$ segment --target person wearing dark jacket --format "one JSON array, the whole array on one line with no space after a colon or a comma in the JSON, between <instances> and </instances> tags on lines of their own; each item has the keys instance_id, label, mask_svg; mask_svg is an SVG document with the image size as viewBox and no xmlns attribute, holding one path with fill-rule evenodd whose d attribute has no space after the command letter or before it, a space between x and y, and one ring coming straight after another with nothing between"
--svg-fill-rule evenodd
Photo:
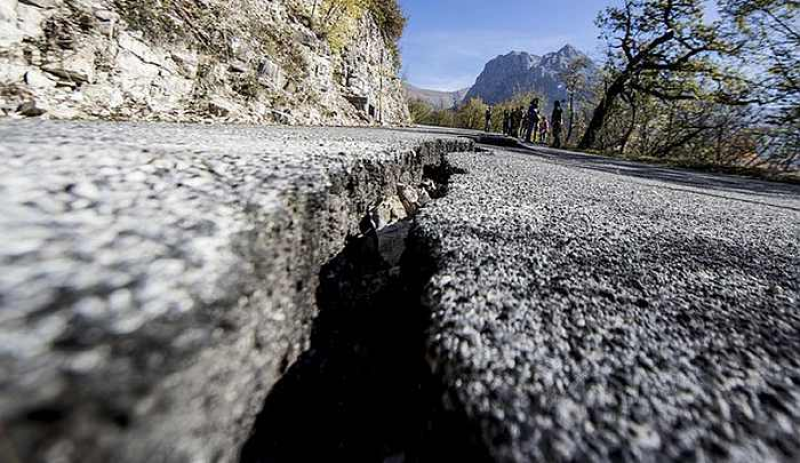
<instances>
[{"instance_id":1,"label":"person wearing dark jacket","mask_svg":"<svg viewBox=\"0 0 800 463\"><path fill-rule=\"evenodd\" d=\"M503 134L507 136L510 134L510 114L508 109L503 110Z\"/></svg>"},{"instance_id":2,"label":"person wearing dark jacket","mask_svg":"<svg viewBox=\"0 0 800 463\"><path fill-rule=\"evenodd\" d=\"M525 134L528 127L529 121L527 112L523 112L522 117L521 127L520 131L521 131L520 137L524 137Z\"/></svg>"},{"instance_id":3,"label":"person wearing dark jacket","mask_svg":"<svg viewBox=\"0 0 800 463\"><path fill-rule=\"evenodd\" d=\"M534 135L538 132L539 116L538 105L539 103L538 99L533 99L530 104L527 113L528 120L528 124L525 137L525 141L532 144Z\"/></svg>"},{"instance_id":4,"label":"person wearing dark jacket","mask_svg":"<svg viewBox=\"0 0 800 463\"><path fill-rule=\"evenodd\" d=\"M491 125L492 111L491 107L487 107L485 114L485 132L488 132L487 133L491 131Z\"/></svg>"},{"instance_id":5,"label":"person wearing dark jacket","mask_svg":"<svg viewBox=\"0 0 800 463\"><path fill-rule=\"evenodd\" d=\"M520 137L520 131L522 119L523 111L522 106L514 110L512 118L512 135L515 139Z\"/></svg>"},{"instance_id":6,"label":"person wearing dark jacket","mask_svg":"<svg viewBox=\"0 0 800 463\"><path fill-rule=\"evenodd\" d=\"M561 148L561 135L563 120L563 113L560 101L556 101L554 107L552 114L551 121L551 126L553 137L553 148Z\"/></svg>"}]
</instances>

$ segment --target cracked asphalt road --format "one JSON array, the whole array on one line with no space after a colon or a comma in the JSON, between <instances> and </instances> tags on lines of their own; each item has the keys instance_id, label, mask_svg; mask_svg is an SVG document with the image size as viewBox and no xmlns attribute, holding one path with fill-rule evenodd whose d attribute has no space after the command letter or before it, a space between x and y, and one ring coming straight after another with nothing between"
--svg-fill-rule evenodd
<instances>
[{"instance_id":1,"label":"cracked asphalt road","mask_svg":"<svg viewBox=\"0 0 800 463\"><path fill-rule=\"evenodd\" d=\"M450 161L465 172L452 178L449 195L421 212L417 233L433 248L438 269L425 297L434 317L429 337L429 360L444 384L453 408L462 409L495 461L738 461L799 461L800 450L800 187L659 168L546 149L502 151L451 154Z\"/></svg>"},{"instance_id":2,"label":"cracked asphalt road","mask_svg":"<svg viewBox=\"0 0 800 463\"><path fill-rule=\"evenodd\" d=\"M320 267L342 250L348 235L359 233L359 221L381 198L397 192L397 183L418 184L426 166L438 164L447 152L472 147L465 139L384 130L284 128L223 125L46 121L0 121L0 437L0 461L135 462L148 461L187 462L235 461L267 393L285 369L306 349L316 308L315 297Z\"/></svg>"},{"instance_id":3,"label":"cracked asphalt road","mask_svg":"<svg viewBox=\"0 0 800 463\"><path fill-rule=\"evenodd\" d=\"M408 130L287 129L163 124L61 123L31 121L1 123L0 227L0 419L12 438L63 461L110 461L103 452L87 457L88 447L128 456L118 461L142 461L149 456L167 461L232 461L268 389L301 349L307 314L314 292L317 267L340 249L362 207L394 188L414 159L413 147L449 137L442 150L469 148L453 141L454 131ZM423 296L433 318L428 337L428 358L447 395L447 403L467 418L475 437L495 461L799 461L800 452L800 187L654 167L539 148L449 155L459 173L452 177L449 194L421 211L412 237L431 250L435 273Z\"/></svg>"}]
</instances>

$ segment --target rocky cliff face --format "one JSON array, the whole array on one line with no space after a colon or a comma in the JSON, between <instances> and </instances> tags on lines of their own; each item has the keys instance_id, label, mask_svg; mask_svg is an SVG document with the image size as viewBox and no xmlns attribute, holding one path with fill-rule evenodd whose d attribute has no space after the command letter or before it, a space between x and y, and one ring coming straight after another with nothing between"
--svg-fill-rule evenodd
<instances>
[{"instance_id":1,"label":"rocky cliff face","mask_svg":"<svg viewBox=\"0 0 800 463\"><path fill-rule=\"evenodd\" d=\"M559 99L565 99L567 95L559 74L564 71L571 62L584 55L572 46L568 45L556 52L547 54L541 57L522 52L512 52L506 55L499 56L488 63L467 95L466 99L479 97L489 104L501 103L510 99L517 94L535 91L545 97L549 103ZM594 66L590 65L589 72L594 72Z\"/></svg>"},{"instance_id":2,"label":"rocky cliff face","mask_svg":"<svg viewBox=\"0 0 800 463\"><path fill-rule=\"evenodd\" d=\"M352 36L334 48L314 24L314 0L0 0L0 115L179 121L208 120L267 123L355 125L405 122L408 117L402 86L396 75L396 61L374 19L368 13L358 20Z\"/></svg>"}]
</instances>

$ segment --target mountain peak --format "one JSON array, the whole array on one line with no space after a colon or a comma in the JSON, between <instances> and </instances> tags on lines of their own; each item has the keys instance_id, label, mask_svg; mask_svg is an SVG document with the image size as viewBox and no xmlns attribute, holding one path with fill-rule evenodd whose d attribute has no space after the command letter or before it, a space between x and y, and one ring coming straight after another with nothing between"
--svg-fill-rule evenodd
<instances>
[{"instance_id":1,"label":"mountain peak","mask_svg":"<svg viewBox=\"0 0 800 463\"><path fill-rule=\"evenodd\" d=\"M579 50L570 44L566 44L565 46L560 49L557 53L557 54L562 55L575 55L582 54Z\"/></svg>"},{"instance_id":2,"label":"mountain peak","mask_svg":"<svg viewBox=\"0 0 800 463\"><path fill-rule=\"evenodd\" d=\"M475 84L470 90L466 98L479 97L489 104L496 104L508 100L516 94L532 91L537 92L550 102L566 98L566 91L560 76L563 71L567 69L571 62L585 55L572 45L567 44L557 51L539 57L523 51L512 51L504 55L500 55L488 62L483 71L478 77Z\"/></svg>"},{"instance_id":3,"label":"mountain peak","mask_svg":"<svg viewBox=\"0 0 800 463\"><path fill-rule=\"evenodd\" d=\"M487 63L486 68L489 69L495 69L514 68L521 72L535 66L542 58L523 51L512 51L504 55L499 55Z\"/></svg>"}]
</instances>

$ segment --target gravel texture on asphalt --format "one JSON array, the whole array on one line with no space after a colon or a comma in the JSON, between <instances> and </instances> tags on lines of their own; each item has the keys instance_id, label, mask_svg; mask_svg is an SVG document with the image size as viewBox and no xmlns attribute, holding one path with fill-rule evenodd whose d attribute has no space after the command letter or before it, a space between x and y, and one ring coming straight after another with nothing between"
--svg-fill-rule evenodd
<instances>
[{"instance_id":1,"label":"gravel texture on asphalt","mask_svg":"<svg viewBox=\"0 0 800 463\"><path fill-rule=\"evenodd\" d=\"M473 432L496 461L589 461L698 462L711 461L760 462L800 460L800 187L659 168L546 149L453 154L449 161L464 172L451 178L449 195L420 212L413 238L429 247L437 271L425 293L433 319L429 337L429 363L445 386L449 407L461 411L473 425Z\"/></svg>"},{"instance_id":2,"label":"gravel texture on asphalt","mask_svg":"<svg viewBox=\"0 0 800 463\"><path fill-rule=\"evenodd\" d=\"M9 446L24 463L43 461L141 461L186 462L234 461L271 386L308 345L320 267L344 247L346 236L359 234L359 221L383 198L397 194L398 184L417 185L426 166L440 163L448 151L470 149L471 142L453 137L381 130L260 128L256 127L84 122L4 121L0 123L0 377L0 461L9 458Z\"/></svg>"},{"instance_id":3,"label":"gravel texture on asphalt","mask_svg":"<svg viewBox=\"0 0 800 463\"><path fill-rule=\"evenodd\" d=\"M337 286L319 287L322 266L336 267L348 236L358 235L360 220L381 200L398 194L398 184L419 185L429 166L441 166L446 152L471 150L471 143L440 130L286 129L165 124L18 122L0 122L0 375L0 460L8 460L12 445L18 461L142 462L234 461L268 393L301 354L325 356L308 345L319 294L337 293ZM800 187L663 168L539 148L448 155L456 170L447 195L421 210L409 235L406 265L419 265L418 279L434 274L422 295L430 313L427 360L462 437L444 445L478 444L473 456L498 461L798 461L800 450ZM332 320L334 333L354 331L399 356L389 362L417 364L402 354L405 321L370 312L363 320ZM315 385L302 378L294 401L315 393ZM372 317L394 337L368 332ZM396 295L388 290L397 307L416 294ZM327 303L348 306L346 291ZM351 285L370 285L355 271ZM380 351L358 354L380 362ZM384 305L367 297L366 310ZM357 271L362 262L345 259Z\"/></svg>"}]
</instances>

